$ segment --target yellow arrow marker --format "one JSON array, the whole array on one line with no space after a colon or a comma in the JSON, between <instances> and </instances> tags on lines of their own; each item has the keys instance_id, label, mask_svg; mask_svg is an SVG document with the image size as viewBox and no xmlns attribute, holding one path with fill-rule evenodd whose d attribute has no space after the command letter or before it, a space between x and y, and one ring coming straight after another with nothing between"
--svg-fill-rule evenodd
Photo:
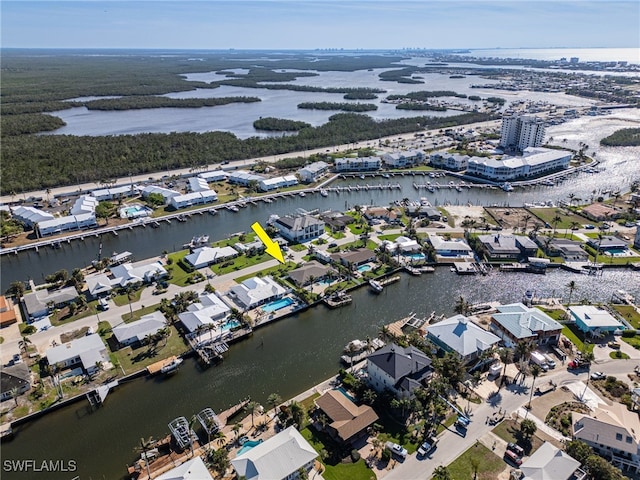
<instances>
[{"instance_id":1,"label":"yellow arrow marker","mask_svg":"<svg viewBox=\"0 0 640 480\"><path fill-rule=\"evenodd\" d=\"M273 241L258 222L256 222L250 226L256 234L266 247L266 253L270 255L281 263L285 263L284 257L278 243Z\"/></svg>"}]
</instances>

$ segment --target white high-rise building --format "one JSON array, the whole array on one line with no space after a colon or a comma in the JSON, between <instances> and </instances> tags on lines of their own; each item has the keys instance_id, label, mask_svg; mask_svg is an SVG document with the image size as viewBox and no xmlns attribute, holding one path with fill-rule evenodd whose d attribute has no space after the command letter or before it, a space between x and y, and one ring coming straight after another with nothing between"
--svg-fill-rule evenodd
<instances>
[{"instance_id":1,"label":"white high-rise building","mask_svg":"<svg viewBox=\"0 0 640 480\"><path fill-rule=\"evenodd\" d=\"M511 112L507 112L503 117L503 121L501 129L501 135L500 146L508 150L514 150L523 151L528 147L536 147L541 146L544 139L545 129L543 120L533 116L518 116Z\"/></svg>"}]
</instances>

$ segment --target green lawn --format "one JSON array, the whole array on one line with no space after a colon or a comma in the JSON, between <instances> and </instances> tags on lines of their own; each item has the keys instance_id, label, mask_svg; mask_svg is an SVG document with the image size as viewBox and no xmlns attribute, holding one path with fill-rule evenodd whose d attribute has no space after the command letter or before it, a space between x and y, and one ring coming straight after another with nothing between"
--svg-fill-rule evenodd
<instances>
[{"instance_id":1,"label":"green lawn","mask_svg":"<svg viewBox=\"0 0 640 480\"><path fill-rule=\"evenodd\" d=\"M174 326L170 326L170 335L167 339L166 345L160 344L155 353L150 353L148 347L144 346L134 349L127 347L121 349L110 354L111 358L119 363L127 374L130 374L145 368L149 365L174 355L179 355L186 352L189 348Z\"/></svg>"},{"instance_id":2,"label":"green lawn","mask_svg":"<svg viewBox=\"0 0 640 480\"><path fill-rule=\"evenodd\" d=\"M562 334L566 336L576 347L579 351L584 352L592 352L594 347L593 343L584 344L584 335L579 330L575 324L568 324L563 327Z\"/></svg>"},{"instance_id":3,"label":"green lawn","mask_svg":"<svg viewBox=\"0 0 640 480\"><path fill-rule=\"evenodd\" d=\"M640 329L640 313L637 312L633 306L629 305L620 305L614 304L610 306L615 310L627 321L631 324L634 329Z\"/></svg>"},{"instance_id":4,"label":"green lawn","mask_svg":"<svg viewBox=\"0 0 640 480\"><path fill-rule=\"evenodd\" d=\"M299 252L307 250L307 246L300 244L293 244L289 246L290 249L294 251Z\"/></svg>"},{"instance_id":5,"label":"green lawn","mask_svg":"<svg viewBox=\"0 0 640 480\"><path fill-rule=\"evenodd\" d=\"M451 475L452 480L467 480L475 478L478 480L495 480L498 474L507 468L505 462L486 447L478 442L477 442L447 467ZM474 477L473 463L477 463L477 477Z\"/></svg>"},{"instance_id":6,"label":"green lawn","mask_svg":"<svg viewBox=\"0 0 640 480\"><path fill-rule=\"evenodd\" d=\"M630 357L626 353L619 351L621 350L616 350L609 353L610 358L615 359L629 359Z\"/></svg>"},{"instance_id":7,"label":"green lawn","mask_svg":"<svg viewBox=\"0 0 640 480\"><path fill-rule=\"evenodd\" d=\"M402 235L403 234L397 233L399 234L393 234L379 235L378 238L382 241L386 240L394 242L398 237Z\"/></svg>"},{"instance_id":8,"label":"green lawn","mask_svg":"<svg viewBox=\"0 0 640 480\"><path fill-rule=\"evenodd\" d=\"M439 435L441 432L450 427L454 424L458 416L457 413L452 413L454 414L449 415L446 419L437 426L436 431L436 435Z\"/></svg>"},{"instance_id":9,"label":"green lawn","mask_svg":"<svg viewBox=\"0 0 640 480\"><path fill-rule=\"evenodd\" d=\"M506 442L517 443L517 439L516 434L519 429L519 425L517 421L513 420L504 420L491 431ZM528 452L526 447L525 450L526 454L530 455L536 451L544 442L542 439L535 435L531 439L531 448ZM528 446L522 445L523 448Z\"/></svg>"},{"instance_id":10,"label":"green lawn","mask_svg":"<svg viewBox=\"0 0 640 480\"><path fill-rule=\"evenodd\" d=\"M272 275L280 277L285 277L288 272L296 268L296 263L289 261L288 260L285 264L281 264L261 270L260 273L264 275ZM253 277L257 275L253 273L234 278L235 283L240 283L245 280Z\"/></svg>"},{"instance_id":11,"label":"green lawn","mask_svg":"<svg viewBox=\"0 0 640 480\"><path fill-rule=\"evenodd\" d=\"M629 337L621 337L621 339L636 349L640 350L640 335L635 335L637 336Z\"/></svg>"},{"instance_id":12,"label":"green lawn","mask_svg":"<svg viewBox=\"0 0 640 480\"><path fill-rule=\"evenodd\" d=\"M530 208L529 211L539 218L542 221L549 224L553 229L554 225L553 219L557 216L561 219L557 224L555 229L562 230L571 228L573 222L577 223L581 226L588 223L592 223L592 222L581 216L571 213L567 213L561 209L557 208Z\"/></svg>"},{"instance_id":13,"label":"green lawn","mask_svg":"<svg viewBox=\"0 0 640 480\"><path fill-rule=\"evenodd\" d=\"M151 313L159 309L160 303L149 306L144 306L143 308L133 311L133 314L129 313L124 314L121 318L125 323L129 323L138 320L143 316Z\"/></svg>"},{"instance_id":14,"label":"green lawn","mask_svg":"<svg viewBox=\"0 0 640 480\"><path fill-rule=\"evenodd\" d=\"M565 315L566 315L565 311L561 309L550 309L538 306L535 308L537 308L549 316L553 319L557 321L561 321L565 319Z\"/></svg>"},{"instance_id":15,"label":"green lawn","mask_svg":"<svg viewBox=\"0 0 640 480\"><path fill-rule=\"evenodd\" d=\"M412 425L408 427L400 423L387 412L380 412L378 423L383 426L383 431L379 434L378 438L384 442L390 441L402 445L411 454L417 450L418 446L418 442L416 438L412 436L410 428L420 428L416 425Z\"/></svg>"},{"instance_id":16,"label":"green lawn","mask_svg":"<svg viewBox=\"0 0 640 480\"><path fill-rule=\"evenodd\" d=\"M118 306L124 306L129 304L129 297L125 294L117 295L112 297L114 303ZM140 300L140 298L142 291L145 287L142 287L131 292L131 298L130 300L132 304Z\"/></svg>"}]
</instances>

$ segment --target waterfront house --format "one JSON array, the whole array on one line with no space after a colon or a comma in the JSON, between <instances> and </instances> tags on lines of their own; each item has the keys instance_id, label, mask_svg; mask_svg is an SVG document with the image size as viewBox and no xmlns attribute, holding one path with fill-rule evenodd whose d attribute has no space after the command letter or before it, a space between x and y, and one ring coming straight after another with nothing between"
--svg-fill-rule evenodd
<instances>
[{"instance_id":1,"label":"waterfront house","mask_svg":"<svg viewBox=\"0 0 640 480\"><path fill-rule=\"evenodd\" d=\"M175 209L185 208L196 205L199 205L216 202L218 200L217 193L213 190L208 189L204 190L196 191L190 193L173 196L169 201L169 205Z\"/></svg>"},{"instance_id":2,"label":"waterfront house","mask_svg":"<svg viewBox=\"0 0 640 480\"><path fill-rule=\"evenodd\" d=\"M97 273L85 277L85 282L87 286L88 294L90 298L95 299L105 296L109 295L112 289L112 284L107 274L103 273Z\"/></svg>"},{"instance_id":3,"label":"waterfront house","mask_svg":"<svg viewBox=\"0 0 640 480\"><path fill-rule=\"evenodd\" d=\"M249 186L250 182L255 182L256 186L261 181L265 179L265 177L251 173L247 171L243 170L237 170L228 173L227 182L234 184L238 184L244 186Z\"/></svg>"},{"instance_id":4,"label":"waterfront house","mask_svg":"<svg viewBox=\"0 0 640 480\"><path fill-rule=\"evenodd\" d=\"M155 478L155 480L213 480L213 478L209 472L201 457L197 456L166 472Z\"/></svg>"},{"instance_id":5,"label":"waterfront house","mask_svg":"<svg viewBox=\"0 0 640 480\"><path fill-rule=\"evenodd\" d=\"M466 363L476 359L484 352L490 350L497 345L500 340L496 335L480 327L468 318L462 315L456 315L427 327L427 332L426 339L445 352L451 352L456 354Z\"/></svg>"},{"instance_id":6,"label":"waterfront house","mask_svg":"<svg viewBox=\"0 0 640 480\"><path fill-rule=\"evenodd\" d=\"M435 208L427 205L410 205L405 207L405 211L408 216L418 218L426 218L430 220L436 221L440 221L442 217L441 212Z\"/></svg>"},{"instance_id":7,"label":"waterfront house","mask_svg":"<svg viewBox=\"0 0 640 480\"><path fill-rule=\"evenodd\" d=\"M54 219L53 215L33 207L23 206L9 208L13 218L19 221L29 227L33 227L41 222Z\"/></svg>"},{"instance_id":8,"label":"waterfront house","mask_svg":"<svg viewBox=\"0 0 640 480\"><path fill-rule=\"evenodd\" d=\"M208 247L206 246L194 249L192 253L184 257L185 261L194 268L199 269L221 261L237 257L240 253L232 247L228 246L222 247Z\"/></svg>"},{"instance_id":9,"label":"waterfront house","mask_svg":"<svg viewBox=\"0 0 640 480\"><path fill-rule=\"evenodd\" d=\"M247 480L293 480L298 478L301 470L309 474L313 467L318 454L314 449L295 428L291 426L231 460L232 465L236 472L238 478L243 478Z\"/></svg>"},{"instance_id":10,"label":"waterfront house","mask_svg":"<svg viewBox=\"0 0 640 480\"><path fill-rule=\"evenodd\" d=\"M352 270L363 264L375 261L376 260L376 256L375 252L366 248L360 248L355 250L343 251L335 253L330 256L332 261L344 265Z\"/></svg>"},{"instance_id":11,"label":"waterfront house","mask_svg":"<svg viewBox=\"0 0 640 480\"><path fill-rule=\"evenodd\" d=\"M379 417L371 407L367 405L357 405L350 400L345 394L338 390L329 390L320 397L315 400L316 405L327 417L331 423L327 425L326 429L332 437L340 442L347 443L351 443L366 434L367 428L378 420Z\"/></svg>"},{"instance_id":12,"label":"waterfront house","mask_svg":"<svg viewBox=\"0 0 640 480\"><path fill-rule=\"evenodd\" d=\"M419 150L405 150L407 151L402 151L383 154L381 158L385 165L390 168L403 168L415 166L423 163L425 159L425 153Z\"/></svg>"},{"instance_id":13,"label":"waterfront house","mask_svg":"<svg viewBox=\"0 0 640 480\"><path fill-rule=\"evenodd\" d=\"M152 185L147 185L141 190L141 194L143 198L145 198L152 194L157 194L162 195L165 204L169 203L173 197L181 195L181 193L175 190L168 189L160 186Z\"/></svg>"},{"instance_id":14,"label":"waterfront house","mask_svg":"<svg viewBox=\"0 0 640 480\"><path fill-rule=\"evenodd\" d=\"M367 357L367 383L375 390L379 392L389 389L399 398L411 398L415 389L426 384L433 372L431 359L414 346L402 347L392 342Z\"/></svg>"},{"instance_id":15,"label":"waterfront house","mask_svg":"<svg viewBox=\"0 0 640 480\"><path fill-rule=\"evenodd\" d=\"M627 410L626 406L619 403L614 403L610 406L601 404L588 414L572 412L572 429L573 439L582 440L611 463L623 471L640 472L640 421L637 413Z\"/></svg>"},{"instance_id":16,"label":"waterfront house","mask_svg":"<svg viewBox=\"0 0 640 480\"><path fill-rule=\"evenodd\" d=\"M375 206L368 206L364 211L363 215L365 219L369 221L373 219L378 219L383 220L389 223L396 221L399 215L395 208L389 209L385 207Z\"/></svg>"},{"instance_id":17,"label":"waterfront house","mask_svg":"<svg viewBox=\"0 0 640 480\"><path fill-rule=\"evenodd\" d=\"M331 275L336 276L335 270L329 266L323 265L317 261L314 260L306 262L300 267L293 270L288 273L288 277L296 286L301 287L313 282L323 280Z\"/></svg>"},{"instance_id":18,"label":"waterfront house","mask_svg":"<svg viewBox=\"0 0 640 480\"><path fill-rule=\"evenodd\" d=\"M611 255L620 252L626 252L628 249L628 242L614 236L604 236L601 238L591 238L587 241L587 245L598 251L602 253Z\"/></svg>"},{"instance_id":19,"label":"waterfront house","mask_svg":"<svg viewBox=\"0 0 640 480\"><path fill-rule=\"evenodd\" d=\"M445 169L453 171L461 171L467 168L470 157L467 155L462 155L443 151L441 152L435 152L430 155L429 164L435 168L441 169Z\"/></svg>"},{"instance_id":20,"label":"waterfront house","mask_svg":"<svg viewBox=\"0 0 640 480\"><path fill-rule=\"evenodd\" d=\"M258 182L258 187L262 192L266 192L295 185L298 184L298 178L294 175L287 175L276 177L263 179Z\"/></svg>"},{"instance_id":21,"label":"waterfront house","mask_svg":"<svg viewBox=\"0 0 640 480\"><path fill-rule=\"evenodd\" d=\"M242 308L247 309L251 309L266 303L279 299L287 293L287 290L279 284L270 276L258 277L256 276L243 281L242 283L231 287L227 294L235 302Z\"/></svg>"},{"instance_id":22,"label":"waterfront house","mask_svg":"<svg viewBox=\"0 0 640 480\"><path fill-rule=\"evenodd\" d=\"M381 166L381 161L380 157L360 157L352 158L339 158L335 159L335 170L338 172L345 172L352 171L356 172L361 171L372 171L379 170Z\"/></svg>"},{"instance_id":23,"label":"waterfront house","mask_svg":"<svg viewBox=\"0 0 640 480\"><path fill-rule=\"evenodd\" d=\"M580 213L586 217L594 221L602 221L619 218L620 214L617 210L607 205L600 203L594 203L581 209Z\"/></svg>"},{"instance_id":24,"label":"waterfront house","mask_svg":"<svg viewBox=\"0 0 640 480\"><path fill-rule=\"evenodd\" d=\"M194 333L206 325L212 325L219 321L224 320L231 312L230 308L215 294L209 294L201 293L199 301L188 306L186 312L178 314L178 318L190 333Z\"/></svg>"},{"instance_id":25,"label":"waterfront house","mask_svg":"<svg viewBox=\"0 0 640 480\"><path fill-rule=\"evenodd\" d=\"M262 252L265 250L265 246L263 242L258 239L251 242L245 243L238 242L233 245L233 248L240 252L244 253L248 253L252 251L257 252Z\"/></svg>"},{"instance_id":26,"label":"waterfront house","mask_svg":"<svg viewBox=\"0 0 640 480\"><path fill-rule=\"evenodd\" d=\"M215 170L211 171L205 172L198 174L198 177L205 179L209 183L227 180L229 174L223 170Z\"/></svg>"},{"instance_id":27,"label":"waterfront house","mask_svg":"<svg viewBox=\"0 0 640 480\"><path fill-rule=\"evenodd\" d=\"M601 334L612 333L626 328L610 313L606 310L592 305L569 306L570 317L575 322L577 327L583 332L594 336Z\"/></svg>"},{"instance_id":28,"label":"waterfront house","mask_svg":"<svg viewBox=\"0 0 640 480\"><path fill-rule=\"evenodd\" d=\"M491 319L490 328L503 342L508 347L514 347L519 341L524 340L531 342L538 346L545 345L557 345L560 337L563 326L554 320L548 315L539 309L528 307L521 303L512 303L514 304L501 305L497 307L497 313L492 314Z\"/></svg>"},{"instance_id":29,"label":"waterfront house","mask_svg":"<svg viewBox=\"0 0 640 480\"><path fill-rule=\"evenodd\" d=\"M160 261L147 259L136 263L125 263L115 266L110 267L112 285L118 285L123 287L129 284L141 282L146 283L150 283L158 279L166 277L168 274L164 267Z\"/></svg>"},{"instance_id":30,"label":"waterfront house","mask_svg":"<svg viewBox=\"0 0 640 480\"><path fill-rule=\"evenodd\" d=\"M97 226L97 220L94 212L86 212L83 213L60 217L49 220L41 221L38 225L38 232L40 236L46 236L61 233L67 231L87 229L92 228Z\"/></svg>"},{"instance_id":31,"label":"waterfront house","mask_svg":"<svg viewBox=\"0 0 640 480\"><path fill-rule=\"evenodd\" d=\"M50 291L44 289L38 290L24 295L23 300L26 313L29 320L29 322L48 315L51 308L59 308L72 302L78 297L78 293L75 287L72 286Z\"/></svg>"},{"instance_id":32,"label":"waterfront house","mask_svg":"<svg viewBox=\"0 0 640 480\"><path fill-rule=\"evenodd\" d=\"M304 242L321 236L324 232L324 222L321 220L309 215L288 216L279 217L274 223L274 226L282 237L291 242Z\"/></svg>"},{"instance_id":33,"label":"waterfront house","mask_svg":"<svg viewBox=\"0 0 640 480\"><path fill-rule=\"evenodd\" d=\"M561 238L554 238L547 242L546 237L537 237L536 241L542 246L546 248L546 254L549 256L561 256L565 261L574 262L587 262L589 258L588 254L582 247L582 242Z\"/></svg>"},{"instance_id":34,"label":"waterfront house","mask_svg":"<svg viewBox=\"0 0 640 480\"><path fill-rule=\"evenodd\" d=\"M319 218L330 228L332 232L340 232L344 230L348 225L355 222L354 217L345 214L341 212L331 212L327 213L321 214Z\"/></svg>"},{"instance_id":35,"label":"waterfront house","mask_svg":"<svg viewBox=\"0 0 640 480\"><path fill-rule=\"evenodd\" d=\"M31 371L25 362L20 363L4 367L0 370L0 402L14 397L14 393L18 396L30 390L31 386Z\"/></svg>"},{"instance_id":36,"label":"waterfront house","mask_svg":"<svg viewBox=\"0 0 640 480\"><path fill-rule=\"evenodd\" d=\"M0 328L3 328L17 322L17 317L12 300L3 295L0 295Z\"/></svg>"},{"instance_id":37,"label":"waterfront house","mask_svg":"<svg viewBox=\"0 0 640 480\"><path fill-rule=\"evenodd\" d=\"M496 233L498 234L480 235L477 238L484 248L487 256L489 260L517 260L521 258L526 258L535 256L539 246L527 236L507 235Z\"/></svg>"},{"instance_id":38,"label":"waterfront house","mask_svg":"<svg viewBox=\"0 0 640 480\"><path fill-rule=\"evenodd\" d=\"M299 169L296 173L303 183L312 183L316 181L322 177L329 169L329 164L323 161L318 161L305 166Z\"/></svg>"},{"instance_id":39,"label":"waterfront house","mask_svg":"<svg viewBox=\"0 0 640 480\"><path fill-rule=\"evenodd\" d=\"M142 316L139 320L128 323L122 323L112 328L112 332L121 346L125 346L138 344L142 344L146 338L156 334L167 326L167 321L164 315L160 311L156 311L149 314Z\"/></svg>"},{"instance_id":40,"label":"waterfront house","mask_svg":"<svg viewBox=\"0 0 640 480\"><path fill-rule=\"evenodd\" d=\"M90 375L96 372L99 368L99 364L110 361L105 345L100 336L96 334L92 334L71 341L67 343L55 346L46 350L45 355L49 364L52 366L56 365L63 369L71 367L80 366L86 373Z\"/></svg>"},{"instance_id":41,"label":"waterfront house","mask_svg":"<svg viewBox=\"0 0 640 480\"><path fill-rule=\"evenodd\" d=\"M90 195L81 195L74 203L70 210L70 215L79 215L89 213L94 213L97 206L99 202L96 198Z\"/></svg>"},{"instance_id":42,"label":"waterfront house","mask_svg":"<svg viewBox=\"0 0 640 480\"><path fill-rule=\"evenodd\" d=\"M436 260L443 262L474 260L473 252L470 246L462 239L449 239L449 240L435 234L429 233L428 238L434 249L436 254Z\"/></svg>"},{"instance_id":43,"label":"waterfront house","mask_svg":"<svg viewBox=\"0 0 640 480\"><path fill-rule=\"evenodd\" d=\"M588 476L580 467L581 463L560 449L548 442L544 442L529 458L525 460L519 468L523 475L520 480L585 480Z\"/></svg>"}]
</instances>

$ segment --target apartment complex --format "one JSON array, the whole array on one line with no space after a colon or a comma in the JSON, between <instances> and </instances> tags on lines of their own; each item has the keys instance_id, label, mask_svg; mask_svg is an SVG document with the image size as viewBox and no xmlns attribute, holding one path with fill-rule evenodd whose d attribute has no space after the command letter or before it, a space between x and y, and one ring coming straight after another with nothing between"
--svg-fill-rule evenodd
<instances>
[{"instance_id":1,"label":"apartment complex","mask_svg":"<svg viewBox=\"0 0 640 480\"><path fill-rule=\"evenodd\" d=\"M517 115L512 112L507 112L503 117L503 121L501 129L501 134L500 147L509 150L523 151L528 147L536 147L541 145L544 139L545 129L544 122L542 119L532 116L525 116Z\"/></svg>"}]
</instances>

